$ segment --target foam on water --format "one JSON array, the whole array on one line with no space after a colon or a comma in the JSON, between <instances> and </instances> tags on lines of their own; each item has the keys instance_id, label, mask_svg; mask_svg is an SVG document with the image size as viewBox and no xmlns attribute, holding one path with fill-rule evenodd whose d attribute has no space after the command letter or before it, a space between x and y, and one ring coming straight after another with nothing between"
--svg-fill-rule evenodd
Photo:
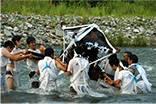
<instances>
[{"instance_id":1,"label":"foam on water","mask_svg":"<svg viewBox=\"0 0 156 104\"><path fill-rule=\"evenodd\" d=\"M155 68L153 66L145 65L142 66L144 67L146 71L151 71Z\"/></svg>"},{"instance_id":2,"label":"foam on water","mask_svg":"<svg viewBox=\"0 0 156 104\"><path fill-rule=\"evenodd\" d=\"M156 51L156 48L152 49L155 51Z\"/></svg>"}]
</instances>

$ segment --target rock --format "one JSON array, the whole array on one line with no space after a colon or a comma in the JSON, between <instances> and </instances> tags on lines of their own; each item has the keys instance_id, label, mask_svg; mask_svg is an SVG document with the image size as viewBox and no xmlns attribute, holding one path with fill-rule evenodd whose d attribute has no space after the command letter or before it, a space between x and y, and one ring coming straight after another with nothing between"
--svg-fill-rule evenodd
<instances>
[{"instance_id":1,"label":"rock","mask_svg":"<svg viewBox=\"0 0 156 104\"><path fill-rule=\"evenodd\" d=\"M28 35L25 33L21 34L25 37Z\"/></svg>"},{"instance_id":2,"label":"rock","mask_svg":"<svg viewBox=\"0 0 156 104\"><path fill-rule=\"evenodd\" d=\"M0 33L0 38L6 35L4 35L4 34Z\"/></svg>"},{"instance_id":3,"label":"rock","mask_svg":"<svg viewBox=\"0 0 156 104\"><path fill-rule=\"evenodd\" d=\"M4 34L9 37L13 35L12 34L9 30L5 29L4 30Z\"/></svg>"},{"instance_id":4,"label":"rock","mask_svg":"<svg viewBox=\"0 0 156 104\"><path fill-rule=\"evenodd\" d=\"M5 29L9 30L13 30L13 28L9 26L5 26L4 25Z\"/></svg>"},{"instance_id":5,"label":"rock","mask_svg":"<svg viewBox=\"0 0 156 104\"><path fill-rule=\"evenodd\" d=\"M85 17L85 18L78 16L43 16L37 15L25 16L15 13L17 14L12 13L14 14L0 14L1 28L1 41L6 40L12 37L12 35L20 35L24 36L24 40L25 40L27 36L31 35L35 37L37 41L39 41L43 40L47 44L51 45L55 44L59 45L62 43L63 33L62 29L61 28L61 24L63 21L65 26L73 26L85 24L89 24L93 23L97 24L104 33L109 35L116 36L122 34L126 36L124 37L131 37L131 39L137 35L151 36L155 36L156 34L156 18L154 17L115 17L107 16L99 17L101 16L95 17Z\"/></svg>"},{"instance_id":6,"label":"rock","mask_svg":"<svg viewBox=\"0 0 156 104\"><path fill-rule=\"evenodd\" d=\"M132 27L128 27L124 29L129 30L132 29L130 28Z\"/></svg>"},{"instance_id":7,"label":"rock","mask_svg":"<svg viewBox=\"0 0 156 104\"><path fill-rule=\"evenodd\" d=\"M33 25L27 22L25 23L28 28L32 28L33 26Z\"/></svg>"},{"instance_id":8,"label":"rock","mask_svg":"<svg viewBox=\"0 0 156 104\"><path fill-rule=\"evenodd\" d=\"M139 33L140 32L139 29L134 29L133 32L135 33Z\"/></svg>"},{"instance_id":9,"label":"rock","mask_svg":"<svg viewBox=\"0 0 156 104\"><path fill-rule=\"evenodd\" d=\"M108 32L109 34L109 30L107 28L104 32L107 34Z\"/></svg>"},{"instance_id":10,"label":"rock","mask_svg":"<svg viewBox=\"0 0 156 104\"><path fill-rule=\"evenodd\" d=\"M19 28L18 27L14 27L14 29L13 29L15 32L19 30Z\"/></svg>"},{"instance_id":11,"label":"rock","mask_svg":"<svg viewBox=\"0 0 156 104\"><path fill-rule=\"evenodd\" d=\"M145 30L142 26L138 28L141 33L142 31L142 34Z\"/></svg>"}]
</instances>

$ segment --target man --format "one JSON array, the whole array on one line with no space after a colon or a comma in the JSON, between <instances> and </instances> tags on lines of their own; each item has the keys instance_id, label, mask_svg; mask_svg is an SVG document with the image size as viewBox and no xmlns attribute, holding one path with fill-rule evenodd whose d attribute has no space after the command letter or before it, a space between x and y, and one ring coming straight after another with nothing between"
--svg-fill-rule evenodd
<instances>
[{"instance_id":1,"label":"man","mask_svg":"<svg viewBox=\"0 0 156 104\"><path fill-rule=\"evenodd\" d=\"M44 90L49 91L55 89L56 89L57 85L56 84L57 77L59 74L60 70L66 71L66 65L61 62L60 60L56 59L54 59L54 50L51 48L46 48L45 52L45 56L44 59L40 60L38 63L39 70L40 76L39 78L40 82L40 87L38 87Z\"/></svg>"},{"instance_id":2,"label":"man","mask_svg":"<svg viewBox=\"0 0 156 104\"><path fill-rule=\"evenodd\" d=\"M83 53L83 49L82 51L81 47L77 47L76 50L77 53L78 51L79 55L77 54L74 55L76 56L72 57L74 58L70 60L68 65L67 72L65 74L70 76L70 80L71 84L70 85L70 89L76 94L81 96L82 95L88 95L96 97L104 97L107 95L101 94L97 92L92 91L92 89L90 88L88 83L89 79L88 73L89 67L89 62L86 58L88 57L87 54L81 54Z\"/></svg>"},{"instance_id":3,"label":"man","mask_svg":"<svg viewBox=\"0 0 156 104\"><path fill-rule=\"evenodd\" d=\"M133 54L131 52L127 51L125 51L123 57L125 58L122 60L121 61L123 65L123 66L128 67L128 58Z\"/></svg>"},{"instance_id":4,"label":"man","mask_svg":"<svg viewBox=\"0 0 156 104\"><path fill-rule=\"evenodd\" d=\"M137 84L137 92L140 93L144 93L151 92L151 88L152 84L148 81L146 73L143 67L139 64L138 63L138 57L134 54L133 54L129 57L128 62L129 66L128 70L132 72L134 74L135 78L135 79L137 83L136 86Z\"/></svg>"},{"instance_id":5,"label":"man","mask_svg":"<svg viewBox=\"0 0 156 104\"><path fill-rule=\"evenodd\" d=\"M33 57L30 59L31 58L27 59L27 65L30 72L29 74L31 86L33 88L38 88L39 86L39 82L38 69L38 65L37 65L39 60L37 58ZM41 54L39 53L41 53L39 49L36 49L36 39L34 37L30 36L29 36L26 41L29 48L28 51L35 53Z\"/></svg>"},{"instance_id":6,"label":"man","mask_svg":"<svg viewBox=\"0 0 156 104\"><path fill-rule=\"evenodd\" d=\"M26 54L26 55L21 52L15 54L11 54L11 52L14 48L15 46L13 42L9 40L4 43L4 47L0 48L0 55L1 61L0 59L1 71L1 87L4 92L5 88L5 73L7 76L6 81L7 79L7 85L8 89L14 89L13 80L13 75L12 68L7 68L7 72L6 69L6 68L9 62L9 60L14 61L16 61L21 60L27 58L31 56L31 54Z\"/></svg>"},{"instance_id":7,"label":"man","mask_svg":"<svg viewBox=\"0 0 156 104\"><path fill-rule=\"evenodd\" d=\"M119 60L117 58L115 59L109 59L109 63L113 70L117 72L115 72L115 76L114 80L112 80L107 76L105 75L104 79L106 83L109 83L107 84L112 85L120 89L121 90L121 94L135 94L136 86L135 79L134 81L134 76L130 71L126 70L125 71L123 67L121 67L120 63L119 65Z\"/></svg>"}]
</instances>

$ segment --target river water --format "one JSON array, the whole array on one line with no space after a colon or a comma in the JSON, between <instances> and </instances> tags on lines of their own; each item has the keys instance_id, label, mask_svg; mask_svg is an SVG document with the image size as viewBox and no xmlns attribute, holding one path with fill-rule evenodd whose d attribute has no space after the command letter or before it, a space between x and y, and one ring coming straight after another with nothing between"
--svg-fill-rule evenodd
<instances>
[{"instance_id":1,"label":"river water","mask_svg":"<svg viewBox=\"0 0 156 104\"><path fill-rule=\"evenodd\" d=\"M24 64L21 73L21 78L22 86L16 91L9 92L3 93L1 95L1 102L4 103L156 103L156 99L155 101L156 95L156 48L149 48L145 47L143 48L122 48L121 52L119 53L119 57L122 58L121 55L122 55L124 51L130 51L136 54L139 58L139 62L146 70L149 81L152 83L152 92L147 94L127 95L113 94L105 93L108 97L99 98L89 97L91 96L79 97L73 97L69 92L69 77L66 76L62 74L63 75L60 75L57 81L58 85L58 91L48 92L43 92L38 89L29 89L28 72L26 69L26 67Z\"/></svg>"}]
</instances>

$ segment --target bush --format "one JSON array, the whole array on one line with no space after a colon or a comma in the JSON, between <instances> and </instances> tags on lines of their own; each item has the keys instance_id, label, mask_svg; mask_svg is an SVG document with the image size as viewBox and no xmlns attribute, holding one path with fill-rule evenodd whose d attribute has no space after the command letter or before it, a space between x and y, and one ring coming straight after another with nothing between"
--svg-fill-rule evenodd
<instances>
[{"instance_id":1,"label":"bush","mask_svg":"<svg viewBox=\"0 0 156 104\"><path fill-rule=\"evenodd\" d=\"M141 46L139 47L147 46L147 41L146 37L138 35L137 37L133 39L132 44L134 46Z\"/></svg>"},{"instance_id":2,"label":"bush","mask_svg":"<svg viewBox=\"0 0 156 104\"><path fill-rule=\"evenodd\" d=\"M149 45L146 43L148 43L148 39L147 41L146 37L142 36L136 36L135 38L125 37L124 34L117 35L113 35L109 34L110 35L107 34L107 35L108 40L113 44L111 45L116 46L125 47L130 46L137 47L137 46L141 47Z\"/></svg>"}]
</instances>

